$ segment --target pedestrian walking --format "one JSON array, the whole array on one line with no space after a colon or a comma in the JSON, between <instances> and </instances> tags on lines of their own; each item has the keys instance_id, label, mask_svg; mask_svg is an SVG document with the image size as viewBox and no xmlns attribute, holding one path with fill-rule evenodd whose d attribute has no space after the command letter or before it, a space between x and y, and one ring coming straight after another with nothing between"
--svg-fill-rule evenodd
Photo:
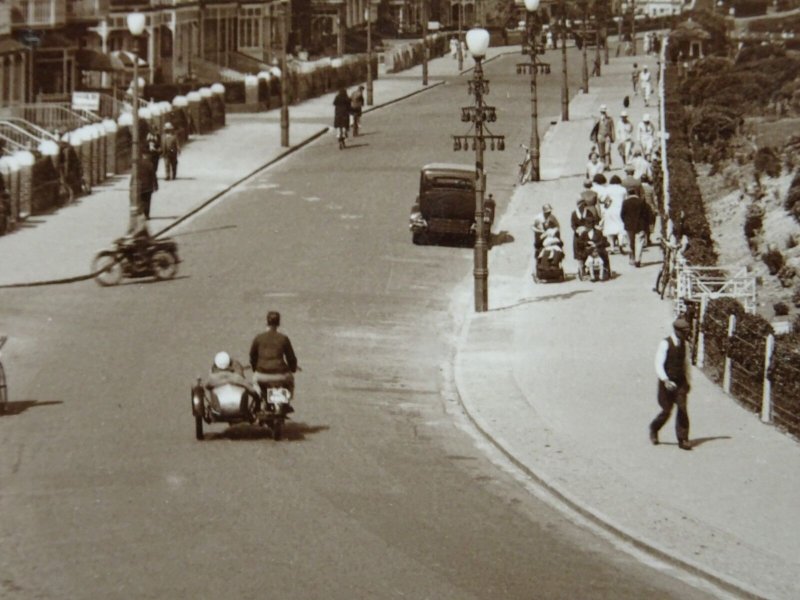
<instances>
[{"instance_id":1,"label":"pedestrian walking","mask_svg":"<svg viewBox=\"0 0 800 600\"><path fill-rule=\"evenodd\" d=\"M337 131L337 137L340 149L345 148L345 140L348 134L350 119L351 101L345 88L341 88L333 100L334 110L334 127Z\"/></svg>"},{"instance_id":2,"label":"pedestrian walking","mask_svg":"<svg viewBox=\"0 0 800 600\"><path fill-rule=\"evenodd\" d=\"M649 161L651 159L655 143L656 135L656 130L654 125L651 121L649 113L645 113L637 127L637 139L642 149L644 157Z\"/></svg>"},{"instance_id":3,"label":"pedestrian walking","mask_svg":"<svg viewBox=\"0 0 800 600\"><path fill-rule=\"evenodd\" d=\"M641 179L643 198L649 209L650 219L650 225L647 232L645 244L647 246L651 245L651 236L656 229L655 224L660 215L657 203L655 191L651 183L652 179L649 175L644 174Z\"/></svg>"},{"instance_id":4,"label":"pedestrian walking","mask_svg":"<svg viewBox=\"0 0 800 600\"><path fill-rule=\"evenodd\" d=\"M610 180L608 185L605 186L604 208L602 216L602 233L611 245L613 253L622 252L626 246L624 225L621 216L622 205L627 194L625 189L621 184L621 180L617 175L613 175Z\"/></svg>"},{"instance_id":5,"label":"pedestrian walking","mask_svg":"<svg viewBox=\"0 0 800 600\"><path fill-rule=\"evenodd\" d=\"M623 165L627 164L630 160L632 156L634 137L634 130L632 122L628 118L628 114L626 110L622 110L620 114L620 119L617 124L616 140L619 142L618 149Z\"/></svg>"},{"instance_id":6,"label":"pedestrian walking","mask_svg":"<svg viewBox=\"0 0 800 600\"><path fill-rule=\"evenodd\" d=\"M633 63L631 75L632 86L634 95L637 95L638 93L639 76L640 72L637 63Z\"/></svg>"},{"instance_id":7,"label":"pedestrian walking","mask_svg":"<svg viewBox=\"0 0 800 600\"><path fill-rule=\"evenodd\" d=\"M652 87L651 74L648 70L647 66L644 66L639 76L639 87L641 91L644 101L644 106L649 106L649 99L652 92Z\"/></svg>"},{"instance_id":8,"label":"pedestrian walking","mask_svg":"<svg viewBox=\"0 0 800 600\"><path fill-rule=\"evenodd\" d=\"M690 331L690 326L687 320L681 317L673 322L673 333L659 343L655 358L655 368L658 379L658 387L657 398L661 411L651 423L649 427L650 442L655 445L659 443L658 433L671 415L673 406L677 406L675 426L679 449L692 450L689 440L689 418L687 406L688 394L690 390L686 346Z\"/></svg>"},{"instance_id":9,"label":"pedestrian walking","mask_svg":"<svg viewBox=\"0 0 800 600\"><path fill-rule=\"evenodd\" d=\"M177 136L174 130L174 126L169 122L164 125L164 135L162 141L162 154L165 164L165 180L172 180L176 179L177 175L178 157L180 153L180 147Z\"/></svg>"},{"instance_id":10,"label":"pedestrian walking","mask_svg":"<svg viewBox=\"0 0 800 600\"><path fill-rule=\"evenodd\" d=\"M635 176L635 167L631 162L625 165L625 175L621 181L621 183L625 188L628 195L632 194L640 197L641 198L643 197L641 181L638 177Z\"/></svg>"},{"instance_id":11,"label":"pedestrian walking","mask_svg":"<svg viewBox=\"0 0 800 600\"><path fill-rule=\"evenodd\" d=\"M138 174L139 196L138 200L139 206L139 212L143 215L146 220L150 220L151 201L153 193L158 190L158 183L156 174L149 154L145 148L138 162ZM131 177L131 186L133 183L133 174Z\"/></svg>"},{"instance_id":12,"label":"pedestrian walking","mask_svg":"<svg viewBox=\"0 0 800 600\"><path fill-rule=\"evenodd\" d=\"M606 169L611 169L611 146L614 142L615 138L615 127L613 119L608 114L607 107L604 103L600 108L600 115L593 128L590 134L590 140L596 144L600 158L603 162Z\"/></svg>"},{"instance_id":13,"label":"pedestrian walking","mask_svg":"<svg viewBox=\"0 0 800 600\"><path fill-rule=\"evenodd\" d=\"M154 172L157 173L162 151L162 143L161 136L156 127L154 126L149 130L145 141L145 145L147 149L147 152L153 165Z\"/></svg>"},{"instance_id":14,"label":"pedestrian walking","mask_svg":"<svg viewBox=\"0 0 800 600\"><path fill-rule=\"evenodd\" d=\"M354 137L358 135L360 120L364 104L364 86L360 85L350 96L350 110L353 120L353 133Z\"/></svg>"},{"instance_id":15,"label":"pedestrian walking","mask_svg":"<svg viewBox=\"0 0 800 600\"><path fill-rule=\"evenodd\" d=\"M650 213L648 205L641 196L629 193L622 204L621 215L629 242L629 263L637 268L641 266L641 259L643 250L646 240L646 236L650 226Z\"/></svg>"},{"instance_id":16,"label":"pedestrian walking","mask_svg":"<svg viewBox=\"0 0 800 600\"><path fill-rule=\"evenodd\" d=\"M605 165L600 159L599 153L594 148L588 156L589 160L586 166L586 177L590 180L594 180L595 175L604 173L605 169Z\"/></svg>"},{"instance_id":17,"label":"pedestrian walking","mask_svg":"<svg viewBox=\"0 0 800 600\"><path fill-rule=\"evenodd\" d=\"M451 55L454 60L457 59L458 51L459 47L459 43L456 37L451 37L449 42L450 52Z\"/></svg>"},{"instance_id":18,"label":"pedestrian walking","mask_svg":"<svg viewBox=\"0 0 800 600\"><path fill-rule=\"evenodd\" d=\"M580 194L580 199L583 201L586 213L591 213L595 218L596 222L600 223L601 213L599 203L599 196L596 190L593 189L593 183L591 179L586 179L583 183L583 189Z\"/></svg>"}]
</instances>

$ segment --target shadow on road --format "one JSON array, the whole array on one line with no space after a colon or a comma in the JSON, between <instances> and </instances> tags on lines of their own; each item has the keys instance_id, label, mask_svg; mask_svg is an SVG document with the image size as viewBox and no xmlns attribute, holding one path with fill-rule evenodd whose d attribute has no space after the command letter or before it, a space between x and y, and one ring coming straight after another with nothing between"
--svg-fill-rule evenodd
<instances>
[{"instance_id":1,"label":"shadow on road","mask_svg":"<svg viewBox=\"0 0 800 600\"><path fill-rule=\"evenodd\" d=\"M63 404L63 401L48 401L26 400L21 401L12 401L0 406L0 417L7 416L12 416L20 414L31 408L42 406L57 405Z\"/></svg>"},{"instance_id":2,"label":"shadow on road","mask_svg":"<svg viewBox=\"0 0 800 600\"><path fill-rule=\"evenodd\" d=\"M505 306L501 306L496 308L490 309L489 312L497 312L512 309L521 306L533 303L544 302L556 300L565 300L580 294L591 293L591 290L576 290L571 292L524 299L516 303Z\"/></svg>"},{"instance_id":3,"label":"shadow on road","mask_svg":"<svg viewBox=\"0 0 800 600\"><path fill-rule=\"evenodd\" d=\"M245 441L254 440L266 440L271 439L271 432L269 428L244 424L229 427L223 431L219 432L207 432L205 439L209 441L226 439L227 440L241 440ZM310 435L330 430L329 425L310 425L304 422L288 421L284 425L283 436L284 440L291 441L303 441Z\"/></svg>"},{"instance_id":4,"label":"shadow on road","mask_svg":"<svg viewBox=\"0 0 800 600\"><path fill-rule=\"evenodd\" d=\"M182 233L171 234L171 237L175 238L191 236L192 235L201 234L219 231L229 229L235 229L239 226L232 224L230 225L224 225L220 226L181 232Z\"/></svg>"}]
</instances>

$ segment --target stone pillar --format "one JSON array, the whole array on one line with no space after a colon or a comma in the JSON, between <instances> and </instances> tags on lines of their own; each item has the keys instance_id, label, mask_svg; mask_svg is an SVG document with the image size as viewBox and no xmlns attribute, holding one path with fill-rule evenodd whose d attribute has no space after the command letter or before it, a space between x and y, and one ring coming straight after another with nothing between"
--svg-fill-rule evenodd
<instances>
[{"instance_id":1,"label":"stone pillar","mask_svg":"<svg viewBox=\"0 0 800 600\"><path fill-rule=\"evenodd\" d=\"M20 164L19 201L19 213L20 219L25 219L30 215L32 210L33 190L33 156L26 152L20 152L14 155L18 160ZM30 161L23 160L22 154L30 155Z\"/></svg>"},{"instance_id":2,"label":"stone pillar","mask_svg":"<svg viewBox=\"0 0 800 600\"><path fill-rule=\"evenodd\" d=\"M82 131L82 137L79 152L84 182L89 192L94 183L93 178L94 174L92 168L92 139Z\"/></svg>"}]
</instances>

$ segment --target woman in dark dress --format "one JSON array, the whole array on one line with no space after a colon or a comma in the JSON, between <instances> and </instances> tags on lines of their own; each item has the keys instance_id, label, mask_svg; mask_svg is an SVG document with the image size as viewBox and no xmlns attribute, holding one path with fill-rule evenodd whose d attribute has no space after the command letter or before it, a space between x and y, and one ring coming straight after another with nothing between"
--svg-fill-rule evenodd
<instances>
[{"instance_id":1,"label":"woman in dark dress","mask_svg":"<svg viewBox=\"0 0 800 600\"><path fill-rule=\"evenodd\" d=\"M334 127L337 128L337 136L340 150L345 147L345 139L347 135L350 123L350 99L345 88L341 88L334 99L333 103L335 108Z\"/></svg>"}]
</instances>

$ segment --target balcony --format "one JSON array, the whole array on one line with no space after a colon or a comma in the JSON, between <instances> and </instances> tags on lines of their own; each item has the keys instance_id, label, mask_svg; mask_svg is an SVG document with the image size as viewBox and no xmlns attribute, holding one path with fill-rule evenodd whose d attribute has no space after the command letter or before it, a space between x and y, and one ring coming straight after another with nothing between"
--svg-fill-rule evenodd
<instances>
[{"instance_id":1,"label":"balcony","mask_svg":"<svg viewBox=\"0 0 800 600\"><path fill-rule=\"evenodd\" d=\"M97 22L107 16L109 11L109 0L67 0L67 18L70 23L79 22Z\"/></svg>"},{"instance_id":2,"label":"balcony","mask_svg":"<svg viewBox=\"0 0 800 600\"><path fill-rule=\"evenodd\" d=\"M11 30L10 28L11 16L10 6L4 2L0 2L0 36L10 34Z\"/></svg>"},{"instance_id":3,"label":"balcony","mask_svg":"<svg viewBox=\"0 0 800 600\"><path fill-rule=\"evenodd\" d=\"M11 23L14 28L21 28L42 29L63 27L66 23L66 0L12 0L11 7Z\"/></svg>"}]
</instances>

